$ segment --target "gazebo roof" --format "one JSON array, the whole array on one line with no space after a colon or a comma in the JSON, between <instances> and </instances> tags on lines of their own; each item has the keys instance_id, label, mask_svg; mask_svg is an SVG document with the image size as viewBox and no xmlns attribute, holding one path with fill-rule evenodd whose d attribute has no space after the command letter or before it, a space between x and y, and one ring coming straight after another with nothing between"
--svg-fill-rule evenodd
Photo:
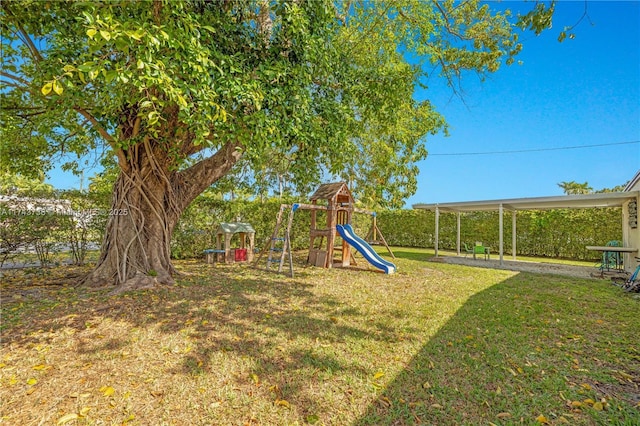
<instances>
[{"instance_id":1,"label":"gazebo roof","mask_svg":"<svg viewBox=\"0 0 640 426\"><path fill-rule=\"evenodd\" d=\"M248 223L234 222L232 223L221 223L217 229L216 234L221 234L228 233L232 234L239 233L255 233L254 228Z\"/></svg>"}]
</instances>

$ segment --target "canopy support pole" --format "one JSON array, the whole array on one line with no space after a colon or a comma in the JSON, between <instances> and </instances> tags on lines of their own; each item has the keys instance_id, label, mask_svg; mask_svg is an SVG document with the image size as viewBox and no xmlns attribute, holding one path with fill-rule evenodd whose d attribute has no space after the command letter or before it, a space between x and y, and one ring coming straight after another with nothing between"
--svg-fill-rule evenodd
<instances>
[{"instance_id":1,"label":"canopy support pole","mask_svg":"<svg viewBox=\"0 0 640 426\"><path fill-rule=\"evenodd\" d=\"M502 267L503 263L504 246L503 235L503 223L504 209L502 204L500 204L499 207L499 252L500 264Z\"/></svg>"},{"instance_id":2,"label":"canopy support pole","mask_svg":"<svg viewBox=\"0 0 640 426\"><path fill-rule=\"evenodd\" d=\"M512 211L512 258L515 262L516 260L516 239L517 241L516 234L516 215L517 211L515 209L513 210Z\"/></svg>"},{"instance_id":3,"label":"canopy support pole","mask_svg":"<svg viewBox=\"0 0 640 426\"><path fill-rule=\"evenodd\" d=\"M457 256L460 256L461 252L461 213L457 211L457 238L456 242L457 246Z\"/></svg>"},{"instance_id":4,"label":"canopy support pole","mask_svg":"<svg viewBox=\"0 0 640 426\"><path fill-rule=\"evenodd\" d=\"M438 251L439 231L439 209L436 205L435 212L435 240L434 245L435 257L439 256L438 255Z\"/></svg>"}]
</instances>

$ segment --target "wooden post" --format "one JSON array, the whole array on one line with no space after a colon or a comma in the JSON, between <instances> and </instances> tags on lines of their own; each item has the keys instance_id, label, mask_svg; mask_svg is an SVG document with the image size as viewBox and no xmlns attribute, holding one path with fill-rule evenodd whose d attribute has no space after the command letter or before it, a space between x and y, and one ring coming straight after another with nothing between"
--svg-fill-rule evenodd
<instances>
[{"instance_id":1,"label":"wooden post","mask_svg":"<svg viewBox=\"0 0 640 426\"><path fill-rule=\"evenodd\" d=\"M335 242L336 230L336 211L332 201L330 199L327 209L327 227L329 231L327 238L327 254L325 262L325 268L332 268L333 264L334 246Z\"/></svg>"},{"instance_id":2,"label":"wooden post","mask_svg":"<svg viewBox=\"0 0 640 426\"><path fill-rule=\"evenodd\" d=\"M374 213L372 216L373 225L372 223L372 241L377 241L377 234L376 236L377 228L377 217Z\"/></svg>"},{"instance_id":3,"label":"wooden post","mask_svg":"<svg viewBox=\"0 0 640 426\"><path fill-rule=\"evenodd\" d=\"M310 220L310 235L309 252L311 253L312 250L314 250L314 245L315 237L314 232L317 228L317 210L315 209L311 209ZM312 204L314 207L317 203L316 200L312 200Z\"/></svg>"},{"instance_id":4,"label":"wooden post","mask_svg":"<svg viewBox=\"0 0 640 426\"><path fill-rule=\"evenodd\" d=\"M343 267L350 266L350 263L351 253L349 244L344 240L342 242L342 250L341 263Z\"/></svg>"}]
</instances>

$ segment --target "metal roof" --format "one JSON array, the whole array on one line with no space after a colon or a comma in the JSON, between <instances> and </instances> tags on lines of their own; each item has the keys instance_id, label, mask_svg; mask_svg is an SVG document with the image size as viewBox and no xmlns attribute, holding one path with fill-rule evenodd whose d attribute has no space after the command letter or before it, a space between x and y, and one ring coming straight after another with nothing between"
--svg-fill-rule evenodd
<instances>
[{"instance_id":1,"label":"metal roof","mask_svg":"<svg viewBox=\"0 0 640 426\"><path fill-rule=\"evenodd\" d=\"M631 191L634 186L640 182L640 168L637 173L634 176L627 184L624 189L624 191Z\"/></svg>"},{"instance_id":2,"label":"metal roof","mask_svg":"<svg viewBox=\"0 0 640 426\"><path fill-rule=\"evenodd\" d=\"M231 233L231 234L240 233L255 233L254 228L248 223L244 223L236 222L234 223L221 223L216 232L216 234Z\"/></svg>"},{"instance_id":3,"label":"metal roof","mask_svg":"<svg viewBox=\"0 0 640 426\"><path fill-rule=\"evenodd\" d=\"M491 200L425 204L412 204L413 209L440 210L438 211L446 212L498 211L501 205L505 210L539 210L569 208L590 208L613 207L620 207L626 202L639 197L640 191L628 191L626 192L618 192L577 195L556 196Z\"/></svg>"}]
</instances>

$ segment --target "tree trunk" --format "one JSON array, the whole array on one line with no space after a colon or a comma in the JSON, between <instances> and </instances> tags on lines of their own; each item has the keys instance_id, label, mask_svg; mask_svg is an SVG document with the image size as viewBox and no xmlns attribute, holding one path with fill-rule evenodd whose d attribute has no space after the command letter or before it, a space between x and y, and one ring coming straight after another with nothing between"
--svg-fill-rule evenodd
<instances>
[{"instance_id":1,"label":"tree trunk","mask_svg":"<svg viewBox=\"0 0 640 426\"><path fill-rule=\"evenodd\" d=\"M91 287L115 286L114 293L132 290L148 289L173 284L175 271L170 258L170 244L173 231L182 213L193 199L230 170L240 157L237 144L230 143L224 146L215 154L180 172L171 170L172 160L160 147L146 143L134 147L129 153L127 168L122 168L115 185L100 257L96 267L84 280L82 284Z\"/></svg>"},{"instance_id":2,"label":"tree trunk","mask_svg":"<svg viewBox=\"0 0 640 426\"><path fill-rule=\"evenodd\" d=\"M132 173L121 172L115 184L111 209L105 213L109 215L101 253L97 266L85 280L85 286L100 287L107 285L118 285L120 291L155 287L164 284L169 285L174 283L172 276L175 272L170 260L170 244L172 232L179 216L176 195L167 190L167 183L153 173L148 174L136 172Z\"/></svg>"}]
</instances>

